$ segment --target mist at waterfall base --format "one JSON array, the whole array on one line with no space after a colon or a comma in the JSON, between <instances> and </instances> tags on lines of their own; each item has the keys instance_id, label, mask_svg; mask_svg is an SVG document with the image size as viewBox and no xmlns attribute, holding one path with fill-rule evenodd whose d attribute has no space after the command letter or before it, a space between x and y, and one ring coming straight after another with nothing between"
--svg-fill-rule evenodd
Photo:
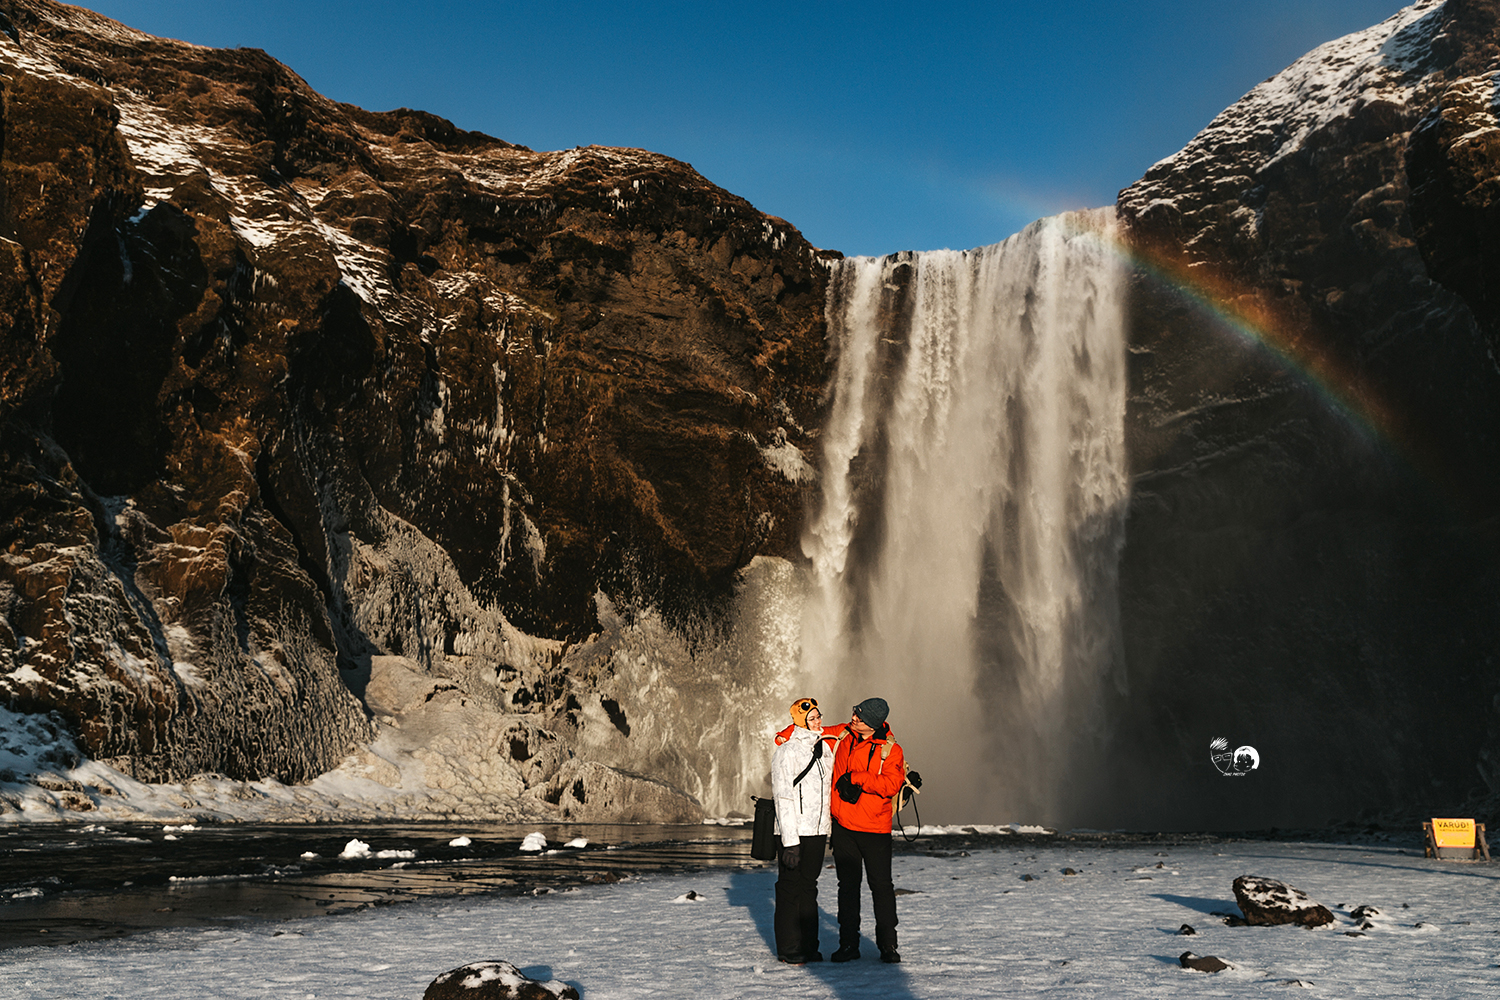
<instances>
[{"instance_id":1,"label":"mist at waterfall base","mask_svg":"<svg viewBox=\"0 0 1500 1000\"><path fill-rule=\"evenodd\" d=\"M1046 218L994 247L843 260L832 277L828 313L836 368L821 458L822 499L802 539L811 573L801 629L801 667L807 691L823 700L828 723L847 720L851 706L870 695L889 701L891 728L926 785L918 801L923 822L1097 823L1102 802L1097 759L1107 733L1102 701L1123 676L1116 577L1128 489L1124 449L1124 266L1110 249L1111 209Z\"/></svg>"}]
</instances>

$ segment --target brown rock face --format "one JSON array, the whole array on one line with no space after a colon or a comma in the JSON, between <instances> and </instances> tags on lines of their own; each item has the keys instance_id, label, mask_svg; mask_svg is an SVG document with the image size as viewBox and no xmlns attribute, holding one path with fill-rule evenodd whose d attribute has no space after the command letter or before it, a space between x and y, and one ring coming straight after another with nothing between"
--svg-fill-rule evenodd
<instances>
[{"instance_id":1,"label":"brown rock face","mask_svg":"<svg viewBox=\"0 0 1500 1000\"><path fill-rule=\"evenodd\" d=\"M1141 752L1147 781L1126 795L1151 822L1247 828L1317 823L1369 809L1392 812L1499 790L1493 756L1500 731L1493 708L1500 649L1493 623L1500 578L1500 378L1494 274L1500 244L1491 77L1500 62L1493 0L1423 1L1380 25L1312 52L1223 113L1183 150L1122 192L1117 210L1139 260L1130 315L1130 383L1126 425L1134 481L1121 571L1122 615L1132 685L1116 707L1122 753ZM1263 766L1243 780L1225 781L1207 765L1208 744L1218 736L1257 748ZM1150 785L1168 772L1181 777L1169 800Z\"/></svg>"},{"instance_id":2,"label":"brown rock face","mask_svg":"<svg viewBox=\"0 0 1500 1000\"><path fill-rule=\"evenodd\" d=\"M675 622L710 617L752 556L793 552L806 490L795 472L818 416L824 365L821 256L791 227L710 184L684 164L639 150L591 148L538 154L413 110L374 113L328 101L259 50L216 51L149 37L77 8L42 0L0 0L4 156L0 158L0 504L0 698L19 710L61 710L80 730L86 752L154 780L207 771L297 781L325 770L372 730L358 698L372 655L397 655L444 676L485 679L484 699L510 712L564 712L569 683L557 672L563 644L593 632L596 592L626 609L649 602Z\"/></svg>"}]
</instances>

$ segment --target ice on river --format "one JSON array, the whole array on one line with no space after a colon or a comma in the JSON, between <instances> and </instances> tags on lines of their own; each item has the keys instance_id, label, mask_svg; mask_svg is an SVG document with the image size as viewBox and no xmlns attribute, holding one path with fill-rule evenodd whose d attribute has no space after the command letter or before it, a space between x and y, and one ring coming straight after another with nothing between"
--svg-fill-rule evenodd
<instances>
[{"instance_id":1,"label":"ice on river","mask_svg":"<svg viewBox=\"0 0 1500 1000\"><path fill-rule=\"evenodd\" d=\"M903 963L880 964L867 934L860 962L792 967L777 963L771 946L773 870L724 868L647 876L544 895L421 901L344 916L155 932L126 939L0 952L0 996L35 998L327 998L416 1000L436 975L478 959L509 960L533 977L571 982L585 998L703 997L786 998L1190 997L1279 995L1287 988L1325 997L1500 997L1500 872L1495 867L1426 860L1409 847L1256 842L1179 846L1060 844L957 850L937 837L895 861ZM1237 912L1230 884L1241 873L1287 881L1335 911L1332 927L1227 927L1211 912ZM824 954L835 944L833 871L826 871L821 886ZM1181 968L1177 956L1188 950L1230 962L1231 970L1210 975ZM1350 911L1360 905L1379 910L1360 937ZM695 905L673 904L691 891Z\"/></svg>"}]
</instances>

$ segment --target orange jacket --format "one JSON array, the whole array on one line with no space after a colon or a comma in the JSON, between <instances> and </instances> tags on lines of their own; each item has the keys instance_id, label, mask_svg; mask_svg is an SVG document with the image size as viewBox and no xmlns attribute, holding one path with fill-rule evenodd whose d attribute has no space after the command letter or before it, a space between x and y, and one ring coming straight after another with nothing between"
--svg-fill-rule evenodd
<instances>
[{"instance_id":1,"label":"orange jacket","mask_svg":"<svg viewBox=\"0 0 1500 1000\"><path fill-rule=\"evenodd\" d=\"M848 723L839 723L829 726L823 727L821 731L821 737L832 744L844 733ZM775 735L774 741L777 746L783 745L797 727L793 725L789 725Z\"/></svg>"},{"instance_id":2,"label":"orange jacket","mask_svg":"<svg viewBox=\"0 0 1500 1000\"><path fill-rule=\"evenodd\" d=\"M833 819L847 829L866 832L889 833L892 828L892 798L901 791L906 779L903 751L887 728L884 738L873 736L864 740L852 731L838 742L832 775L835 786L843 775L847 773L853 783L865 792L853 803L844 800L835 787L831 801ZM888 756L881 758L888 742L890 746Z\"/></svg>"}]
</instances>

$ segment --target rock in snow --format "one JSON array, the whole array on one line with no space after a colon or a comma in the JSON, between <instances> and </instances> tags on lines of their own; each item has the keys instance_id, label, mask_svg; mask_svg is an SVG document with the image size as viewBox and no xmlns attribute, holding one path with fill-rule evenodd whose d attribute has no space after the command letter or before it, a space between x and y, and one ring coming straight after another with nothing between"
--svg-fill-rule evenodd
<instances>
[{"instance_id":1,"label":"rock in snow","mask_svg":"<svg viewBox=\"0 0 1500 1000\"><path fill-rule=\"evenodd\" d=\"M579 993L575 988L559 981L537 981L526 976L515 966L505 961L481 961L444 973L433 980L423 995L423 1000L579 1000Z\"/></svg>"},{"instance_id":2,"label":"rock in snow","mask_svg":"<svg viewBox=\"0 0 1500 1000\"><path fill-rule=\"evenodd\" d=\"M1245 924L1259 926L1289 924L1296 924L1307 927L1315 927L1333 923L1334 917L1330 910L1312 900L1302 891L1278 881L1252 876L1240 876L1233 881L1233 889L1237 902L1245 916Z\"/></svg>"},{"instance_id":3,"label":"rock in snow","mask_svg":"<svg viewBox=\"0 0 1500 1000\"><path fill-rule=\"evenodd\" d=\"M1196 956L1190 950L1179 955L1179 963L1184 968L1211 973L1216 973L1234 967L1215 956Z\"/></svg>"}]
</instances>

